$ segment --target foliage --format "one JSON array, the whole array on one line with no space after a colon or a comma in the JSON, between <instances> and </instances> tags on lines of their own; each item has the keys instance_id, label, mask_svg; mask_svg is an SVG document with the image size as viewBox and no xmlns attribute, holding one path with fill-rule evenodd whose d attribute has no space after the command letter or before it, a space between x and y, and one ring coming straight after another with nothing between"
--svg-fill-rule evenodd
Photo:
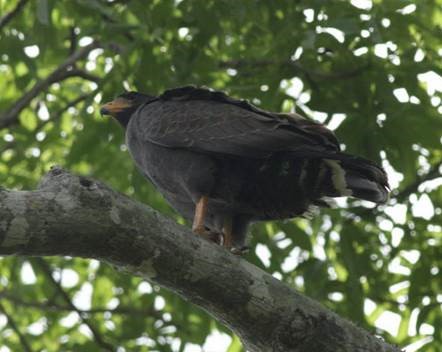
<instances>
[{"instance_id":1,"label":"foliage","mask_svg":"<svg viewBox=\"0 0 442 352\"><path fill-rule=\"evenodd\" d=\"M137 173L124 145L124 135L115 122L99 117L99 106L127 88L156 94L167 88L188 84L205 85L248 100L268 110L294 110L333 127L347 151L381 162L389 173L394 191L388 205L373 209L369 203L352 200L339 201L340 208L323 209L311 220L299 219L287 222L260 224L252 227L252 250L247 259L337 312L400 346L414 345L430 352L442 345L442 286L440 278L442 263L441 113L442 59L442 1L380 0L339 1L201 0L122 0L22 1L0 0L0 183L3 187L31 189L52 165L58 164L75 172L99 178L111 186L174 217L178 217L157 192ZM4 350L97 351L109 344L123 351L197 351L214 329L231 334L202 311L178 297L134 277L129 277L104 264L72 258L3 258L0 269L0 334ZM231 352L243 350L235 336L227 350ZM68 68L56 69L68 61ZM84 55L72 58L83 49Z\"/></svg>"}]
</instances>

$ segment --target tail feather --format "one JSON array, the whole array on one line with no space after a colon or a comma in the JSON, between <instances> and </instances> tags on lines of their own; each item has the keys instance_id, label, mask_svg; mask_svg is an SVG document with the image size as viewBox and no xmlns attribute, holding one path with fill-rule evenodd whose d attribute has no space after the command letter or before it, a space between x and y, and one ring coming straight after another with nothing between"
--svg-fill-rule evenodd
<instances>
[{"instance_id":1,"label":"tail feather","mask_svg":"<svg viewBox=\"0 0 442 352\"><path fill-rule=\"evenodd\" d=\"M374 181L369 180L360 176L350 174L346 176L347 187L352 190L352 196L358 198L371 201L377 203L385 203L388 199L388 191L385 187Z\"/></svg>"},{"instance_id":2,"label":"tail feather","mask_svg":"<svg viewBox=\"0 0 442 352\"><path fill-rule=\"evenodd\" d=\"M342 196L350 196L378 203L385 203L388 199L389 188L386 174L384 170L372 162L368 160L342 153L335 153L323 159L323 165L326 169L321 184L321 193L325 196L333 197Z\"/></svg>"}]
</instances>

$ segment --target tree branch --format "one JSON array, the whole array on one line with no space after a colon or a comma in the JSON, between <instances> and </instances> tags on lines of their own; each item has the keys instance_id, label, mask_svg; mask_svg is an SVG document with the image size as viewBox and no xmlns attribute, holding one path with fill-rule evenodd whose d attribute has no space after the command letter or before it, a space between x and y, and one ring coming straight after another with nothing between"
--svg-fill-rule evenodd
<instances>
[{"instance_id":1,"label":"tree branch","mask_svg":"<svg viewBox=\"0 0 442 352\"><path fill-rule=\"evenodd\" d=\"M415 181L400 191L395 191L394 195L398 202L402 202L406 200L412 193L416 192L421 184L425 182L441 176L442 175L439 170L442 166L442 161L436 164L424 175L418 176Z\"/></svg>"},{"instance_id":2,"label":"tree branch","mask_svg":"<svg viewBox=\"0 0 442 352\"><path fill-rule=\"evenodd\" d=\"M3 313L6 317L11 328L12 328L19 338L21 344L25 352L31 352L33 351L25 337L21 332L15 321L11 315L6 311L1 303L0 304L0 312Z\"/></svg>"},{"instance_id":3,"label":"tree branch","mask_svg":"<svg viewBox=\"0 0 442 352\"><path fill-rule=\"evenodd\" d=\"M10 149L12 149L16 146L16 142L14 139L13 141L7 142L4 144L2 148L0 148L0 156L6 151Z\"/></svg>"},{"instance_id":4,"label":"tree branch","mask_svg":"<svg viewBox=\"0 0 442 352\"><path fill-rule=\"evenodd\" d=\"M71 309L73 311L77 312L83 324L87 326L91 332L97 345L101 347L105 351L114 351L115 349L112 345L105 341L98 330L86 316L86 314L80 310L72 303L71 299L58 282L53 278L52 271L50 267L46 261L42 258L35 258L34 261L44 273L48 280L50 281L56 292L61 298Z\"/></svg>"},{"instance_id":5,"label":"tree branch","mask_svg":"<svg viewBox=\"0 0 442 352\"><path fill-rule=\"evenodd\" d=\"M39 94L49 88L53 83L58 82L71 77L79 77L96 82L100 79L99 78L79 69L71 68L79 60L85 57L94 49L99 47L98 42L94 42L80 49L68 57L66 61L64 62L49 75L44 79L37 82L29 91L22 95L9 110L0 115L0 129L7 127L17 122L20 112L27 107L34 98Z\"/></svg>"},{"instance_id":6,"label":"tree branch","mask_svg":"<svg viewBox=\"0 0 442 352\"><path fill-rule=\"evenodd\" d=\"M368 64L363 66L352 69L347 71L337 72L325 72L312 69L306 68L296 61L270 60L257 60L253 61L237 60L221 61L218 67L225 68L234 68L238 69L245 68L252 68L261 69L267 66L282 66L294 68L299 71L305 74L309 77L314 77L319 79L328 80L350 79L360 74L370 66Z\"/></svg>"},{"instance_id":7,"label":"tree branch","mask_svg":"<svg viewBox=\"0 0 442 352\"><path fill-rule=\"evenodd\" d=\"M29 0L21 0L16 4L15 8L10 11L0 18L0 32L3 28L3 27L7 25L21 10L28 1Z\"/></svg>"},{"instance_id":8,"label":"tree branch","mask_svg":"<svg viewBox=\"0 0 442 352\"><path fill-rule=\"evenodd\" d=\"M87 93L82 94L70 101L66 102L65 106L54 113L51 113L51 118L47 120L39 120L35 132L41 130L47 123L51 122L55 122L60 119L65 112L71 107L74 107L85 100L92 96L98 91L98 86L97 88ZM6 151L14 148L17 144L16 139L11 141L7 142L0 148L0 156Z\"/></svg>"},{"instance_id":9,"label":"tree branch","mask_svg":"<svg viewBox=\"0 0 442 352\"><path fill-rule=\"evenodd\" d=\"M74 99L65 103L67 104L65 105L60 109L54 113L50 113L50 119L46 120L39 120L39 122L35 130L37 131L42 129L47 123L51 122L55 122L59 120L62 116L69 108L74 107L77 105L90 97L94 96L94 95L98 90L98 86L97 88L87 93L82 94L78 96Z\"/></svg>"},{"instance_id":10,"label":"tree branch","mask_svg":"<svg viewBox=\"0 0 442 352\"><path fill-rule=\"evenodd\" d=\"M110 263L134 275L140 276L175 292L203 308L239 335L247 350L285 352L295 351L326 352L344 351L359 352L398 352L399 350L324 308L318 303L302 295L241 258L231 254L221 247L206 241L194 235L186 228L164 217L150 208L134 201L99 182L87 178L74 176L59 168L54 168L43 180L36 191L0 191L0 255L59 256L70 256L96 259Z\"/></svg>"},{"instance_id":11,"label":"tree branch","mask_svg":"<svg viewBox=\"0 0 442 352\"><path fill-rule=\"evenodd\" d=\"M2 291L0 294L0 298L12 302L14 305L19 306L33 308L40 310L56 312L70 312L74 311L89 315L94 314L100 314L107 313L125 315L152 315L161 320L161 317L152 307L140 309L126 306L119 306L112 309L103 307L87 309L75 309L71 306L66 304L58 304L54 302L46 301L30 301L24 300L17 296L17 294L13 294L9 292Z\"/></svg>"}]
</instances>

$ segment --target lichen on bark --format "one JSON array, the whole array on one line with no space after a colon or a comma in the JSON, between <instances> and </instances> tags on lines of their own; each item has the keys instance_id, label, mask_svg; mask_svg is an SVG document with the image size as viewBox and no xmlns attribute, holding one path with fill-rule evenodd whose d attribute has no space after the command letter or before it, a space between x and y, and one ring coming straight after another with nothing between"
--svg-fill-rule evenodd
<instances>
[{"instance_id":1,"label":"lichen on bark","mask_svg":"<svg viewBox=\"0 0 442 352\"><path fill-rule=\"evenodd\" d=\"M75 176L59 168L54 168L44 178L36 191L16 191L0 190L0 255L73 256L98 259L131 274L140 276L173 291L203 308L236 333L249 351L279 351L283 352L314 351L326 352L347 351L399 352L398 348L391 346L326 309L318 303L302 295L258 268L218 246L194 235L186 228L177 224L148 207L134 201L99 182L88 178Z\"/></svg>"}]
</instances>

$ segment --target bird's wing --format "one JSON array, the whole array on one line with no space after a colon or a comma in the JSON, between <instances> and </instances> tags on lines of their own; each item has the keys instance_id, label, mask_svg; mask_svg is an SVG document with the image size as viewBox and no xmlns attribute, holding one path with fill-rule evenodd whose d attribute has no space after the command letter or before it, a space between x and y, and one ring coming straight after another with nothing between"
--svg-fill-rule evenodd
<instances>
[{"instance_id":1,"label":"bird's wing","mask_svg":"<svg viewBox=\"0 0 442 352\"><path fill-rule=\"evenodd\" d=\"M157 99L140 107L131 120L130 127L138 138L163 146L173 148L183 148L208 153L216 153L255 158L264 158L276 153L282 152L302 156L314 156L315 153L339 151L339 145L333 133L325 127L294 114L283 114L271 113L260 109L244 101L233 99L223 93L210 91L206 89L190 87L185 87L167 91Z\"/></svg>"}]
</instances>

